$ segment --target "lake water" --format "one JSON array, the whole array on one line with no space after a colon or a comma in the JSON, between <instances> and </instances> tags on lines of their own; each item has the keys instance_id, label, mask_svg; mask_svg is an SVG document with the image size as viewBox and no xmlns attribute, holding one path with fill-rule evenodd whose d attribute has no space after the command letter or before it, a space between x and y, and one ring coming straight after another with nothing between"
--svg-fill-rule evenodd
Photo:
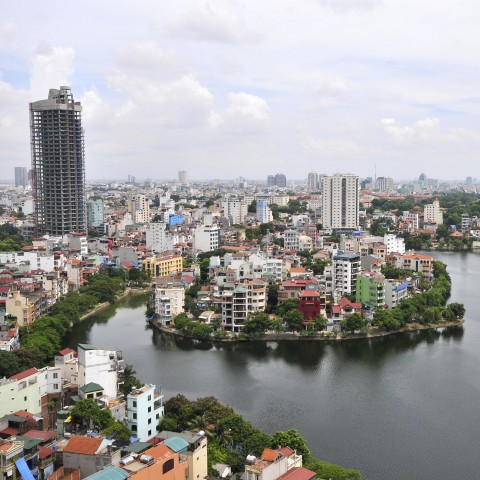
<instances>
[{"instance_id":1,"label":"lake water","mask_svg":"<svg viewBox=\"0 0 480 480\"><path fill-rule=\"evenodd\" d=\"M123 351L125 362L133 364L141 381L161 385L165 399L180 392L190 398L213 395L230 405L260 428L270 433L289 428L297 428L307 440L313 453L322 459L360 470L365 479L412 479L443 480L480 478L480 255L472 253L435 253L436 258L446 263L453 282L452 300L464 303L467 310L465 326L441 332L431 331L391 336L377 339L326 344L318 342L263 342L218 346L173 338L145 327L144 298L132 298L106 310L75 327L65 344L75 349L77 342L114 346Z\"/></svg>"}]
</instances>

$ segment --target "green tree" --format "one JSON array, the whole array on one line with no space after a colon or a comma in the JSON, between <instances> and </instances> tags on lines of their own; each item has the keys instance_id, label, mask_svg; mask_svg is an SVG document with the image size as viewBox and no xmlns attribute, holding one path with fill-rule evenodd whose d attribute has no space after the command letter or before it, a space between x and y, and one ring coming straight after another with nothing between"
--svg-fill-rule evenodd
<instances>
[{"instance_id":1,"label":"green tree","mask_svg":"<svg viewBox=\"0 0 480 480\"><path fill-rule=\"evenodd\" d=\"M118 421L115 421L104 429L103 432L107 437L113 437L114 439L125 440L129 440L132 433L124 424Z\"/></svg>"},{"instance_id":2,"label":"green tree","mask_svg":"<svg viewBox=\"0 0 480 480\"><path fill-rule=\"evenodd\" d=\"M86 427L101 430L105 429L115 422L109 409L101 409L97 403L92 399L86 398L88 399L79 400L75 405L71 411L71 415L73 423L82 425Z\"/></svg>"},{"instance_id":3,"label":"green tree","mask_svg":"<svg viewBox=\"0 0 480 480\"><path fill-rule=\"evenodd\" d=\"M315 325L315 329L319 331L325 330L328 324L328 319L323 315L318 315L318 316L314 318Z\"/></svg>"},{"instance_id":4,"label":"green tree","mask_svg":"<svg viewBox=\"0 0 480 480\"><path fill-rule=\"evenodd\" d=\"M8 351L0 350L0 378L6 377L8 378L20 372L21 368L19 360L13 352Z\"/></svg>"},{"instance_id":5,"label":"green tree","mask_svg":"<svg viewBox=\"0 0 480 480\"><path fill-rule=\"evenodd\" d=\"M304 317L303 313L298 310L290 310L285 313L282 317L287 326L288 329L292 331L301 331L303 328Z\"/></svg>"},{"instance_id":6,"label":"green tree","mask_svg":"<svg viewBox=\"0 0 480 480\"><path fill-rule=\"evenodd\" d=\"M302 455L304 461L308 461L310 455L310 451L305 440L297 430L293 429L288 429L290 430L276 432L272 437L271 448L275 449L279 447L284 447L288 446L297 452L297 454Z\"/></svg>"},{"instance_id":7,"label":"green tree","mask_svg":"<svg viewBox=\"0 0 480 480\"><path fill-rule=\"evenodd\" d=\"M284 302L278 304L275 310L275 313L280 316L282 316L287 312L291 310L298 310L298 307L299 303L298 299L293 298L283 301Z\"/></svg>"},{"instance_id":8,"label":"green tree","mask_svg":"<svg viewBox=\"0 0 480 480\"><path fill-rule=\"evenodd\" d=\"M364 322L361 315L357 313L353 313L355 314L350 315L343 320L341 321L341 325L342 331L348 331L352 333L353 333L357 330L360 330L364 324Z\"/></svg>"},{"instance_id":9,"label":"green tree","mask_svg":"<svg viewBox=\"0 0 480 480\"><path fill-rule=\"evenodd\" d=\"M144 385L136 378L136 372L132 364L126 364L121 372L119 373L118 378L120 385L119 390L125 397L131 392L133 388L139 388Z\"/></svg>"},{"instance_id":10,"label":"green tree","mask_svg":"<svg viewBox=\"0 0 480 480\"><path fill-rule=\"evenodd\" d=\"M242 330L244 333L251 334L263 334L271 328L272 323L267 313L255 313L246 321L244 326Z\"/></svg>"}]
</instances>

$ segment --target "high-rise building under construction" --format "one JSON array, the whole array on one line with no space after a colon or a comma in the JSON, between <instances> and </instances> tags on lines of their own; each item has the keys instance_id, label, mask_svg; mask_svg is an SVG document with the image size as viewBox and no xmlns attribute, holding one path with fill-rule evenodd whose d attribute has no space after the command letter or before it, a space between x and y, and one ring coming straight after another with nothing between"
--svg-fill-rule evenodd
<instances>
[{"instance_id":1,"label":"high-rise building under construction","mask_svg":"<svg viewBox=\"0 0 480 480\"><path fill-rule=\"evenodd\" d=\"M84 133L82 128L81 115L82 108L79 102L74 102L70 87L62 86L58 89L50 89L48 99L30 103L30 117L32 172L32 185L35 209L34 213L37 235L61 235L73 232L86 232L85 166L84 157Z\"/></svg>"}]
</instances>

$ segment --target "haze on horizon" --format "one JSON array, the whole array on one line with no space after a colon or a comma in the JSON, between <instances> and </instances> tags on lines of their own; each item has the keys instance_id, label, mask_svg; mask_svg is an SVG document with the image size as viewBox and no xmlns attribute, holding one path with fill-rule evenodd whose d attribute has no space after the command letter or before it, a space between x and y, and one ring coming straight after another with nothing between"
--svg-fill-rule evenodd
<instances>
[{"instance_id":1,"label":"haze on horizon","mask_svg":"<svg viewBox=\"0 0 480 480\"><path fill-rule=\"evenodd\" d=\"M474 1L432 0L314 0L250 2L211 0L169 2L145 0L140 2L84 1L78 10L58 1L24 3L0 0L0 159L5 179L13 176L14 166L31 167L28 102L47 98L49 88L70 85L75 99L83 103L87 179L124 178L129 174L142 178L175 178L178 170L187 170L191 180L243 177L257 180L280 171L290 179L305 178L309 170L323 173L348 172L364 176L376 175L415 179L423 171L430 177L448 180L479 176L480 58L476 52L480 39L480 4Z\"/></svg>"}]
</instances>

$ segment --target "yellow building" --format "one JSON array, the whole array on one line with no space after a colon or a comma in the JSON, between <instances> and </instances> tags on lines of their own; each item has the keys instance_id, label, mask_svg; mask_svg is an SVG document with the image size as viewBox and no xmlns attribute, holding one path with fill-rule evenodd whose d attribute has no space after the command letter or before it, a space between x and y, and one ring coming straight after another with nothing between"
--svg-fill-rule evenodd
<instances>
[{"instance_id":1,"label":"yellow building","mask_svg":"<svg viewBox=\"0 0 480 480\"><path fill-rule=\"evenodd\" d=\"M143 260L144 269L152 278L165 277L171 275L175 275L181 273L183 266L183 260L182 256L178 255L166 255L168 256L154 257L149 257Z\"/></svg>"}]
</instances>

